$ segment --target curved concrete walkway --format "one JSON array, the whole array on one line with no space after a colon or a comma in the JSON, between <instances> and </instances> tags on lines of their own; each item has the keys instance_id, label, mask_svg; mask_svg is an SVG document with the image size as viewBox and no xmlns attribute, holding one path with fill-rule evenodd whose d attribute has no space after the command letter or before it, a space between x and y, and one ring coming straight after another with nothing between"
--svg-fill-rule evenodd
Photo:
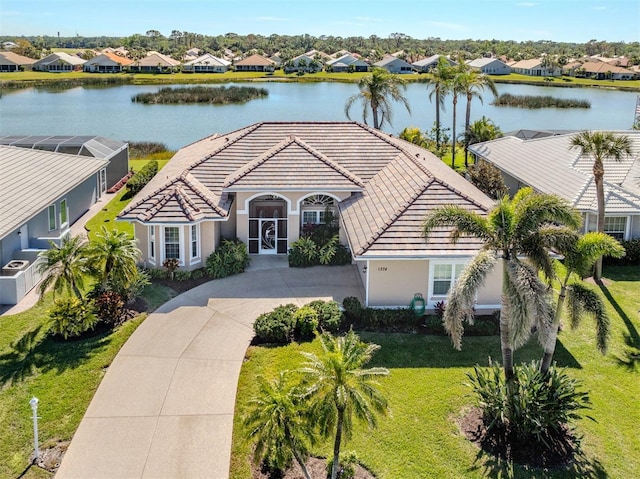
<instances>
[{"instance_id":1,"label":"curved concrete walkway","mask_svg":"<svg viewBox=\"0 0 640 479\"><path fill-rule=\"evenodd\" d=\"M259 258L249 271L237 276L209 282L174 298L148 317L132 335L111 364L75 434L57 474L56 479L185 478L225 479L229 474L233 419L237 382L246 349L253 335L252 324L258 315L280 304L291 302L301 305L315 299L333 299L341 302L345 296L362 296L361 284L354 266L293 269L264 264Z\"/></svg>"}]
</instances>

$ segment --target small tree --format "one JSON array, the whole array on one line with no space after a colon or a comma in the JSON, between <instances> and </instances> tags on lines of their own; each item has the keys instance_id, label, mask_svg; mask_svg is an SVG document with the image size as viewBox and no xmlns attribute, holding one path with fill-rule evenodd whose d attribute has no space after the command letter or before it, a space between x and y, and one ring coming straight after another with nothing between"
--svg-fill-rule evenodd
<instances>
[{"instance_id":1,"label":"small tree","mask_svg":"<svg viewBox=\"0 0 640 479\"><path fill-rule=\"evenodd\" d=\"M38 288L41 300L46 290L52 285L54 296L65 291L69 294L73 294L78 298L82 298L84 286L84 278L89 275L91 271L87 257L85 240L79 236L65 237L59 246L50 241L50 249L39 254L43 261L38 266L38 272L44 276Z\"/></svg>"}]
</instances>

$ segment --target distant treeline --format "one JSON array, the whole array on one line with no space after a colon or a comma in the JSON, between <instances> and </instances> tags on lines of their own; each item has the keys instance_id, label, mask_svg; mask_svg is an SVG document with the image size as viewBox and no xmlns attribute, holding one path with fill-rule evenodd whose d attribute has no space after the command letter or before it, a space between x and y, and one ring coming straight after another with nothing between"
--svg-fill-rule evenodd
<instances>
[{"instance_id":1,"label":"distant treeline","mask_svg":"<svg viewBox=\"0 0 640 479\"><path fill-rule=\"evenodd\" d=\"M185 104L198 103L219 104L242 103L258 98L262 98L268 96L268 90L263 88L229 86L215 87L198 86L189 88L183 87L173 88L169 87L160 89L157 93L142 93L132 97L133 102L148 104Z\"/></svg>"},{"instance_id":2,"label":"distant treeline","mask_svg":"<svg viewBox=\"0 0 640 479\"><path fill-rule=\"evenodd\" d=\"M509 106L534 109L539 108L590 108L591 104L588 100L556 98L549 96L511 95L513 94L501 94L493 103L495 106Z\"/></svg>"}]
</instances>

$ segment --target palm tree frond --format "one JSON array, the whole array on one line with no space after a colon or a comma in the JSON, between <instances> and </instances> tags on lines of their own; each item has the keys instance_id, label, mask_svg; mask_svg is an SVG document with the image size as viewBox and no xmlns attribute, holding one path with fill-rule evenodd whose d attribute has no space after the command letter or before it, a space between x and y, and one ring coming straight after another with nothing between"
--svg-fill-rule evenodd
<instances>
[{"instance_id":1,"label":"palm tree frond","mask_svg":"<svg viewBox=\"0 0 640 479\"><path fill-rule=\"evenodd\" d=\"M610 320L608 316L604 302L599 294L579 283L573 283L567 292L567 304L572 328L576 328L583 313L588 313L595 319L596 325L596 342L598 350L603 354L606 354L608 346L608 341L610 334Z\"/></svg>"}]
</instances>

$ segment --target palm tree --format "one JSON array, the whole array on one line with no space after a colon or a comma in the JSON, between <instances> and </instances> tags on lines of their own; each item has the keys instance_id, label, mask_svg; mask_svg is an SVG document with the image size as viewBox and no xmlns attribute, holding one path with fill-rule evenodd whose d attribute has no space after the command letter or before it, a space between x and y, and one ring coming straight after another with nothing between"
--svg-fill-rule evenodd
<instances>
[{"instance_id":1,"label":"palm tree","mask_svg":"<svg viewBox=\"0 0 640 479\"><path fill-rule=\"evenodd\" d=\"M400 133L399 138L422 147L427 147L428 143L427 139L419 128L415 127L407 127Z\"/></svg>"},{"instance_id":2,"label":"palm tree","mask_svg":"<svg viewBox=\"0 0 640 479\"><path fill-rule=\"evenodd\" d=\"M452 68L449 63L444 57L440 57L436 66L431 73L431 78L429 79L428 86L431 90L429 94L429 99L431 102L435 94L436 116L436 147L440 148L440 134L441 128L440 115L440 111L445 108L445 97L449 90L452 73Z\"/></svg>"},{"instance_id":3,"label":"palm tree","mask_svg":"<svg viewBox=\"0 0 640 479\"><path fill-rule=\"evenodd\" d=\"M452 95L453 110L452 114L453 118L452 131L452 161L451 166L453 170L455 165L456 145L456 127L457 105L458 99L461 94L465 93L466 76L469 68L464 62L462 58L458 59L459 64L454 68L454 72L449 85L449 90Z\"/></svg>"},{"instance_id":4,"label":"palm tree","mask_svg":"<svg viewBox=\"0 0 640 479\"><path fill-rule=\"evenodd\" d=\"M484 116L482 118L470 124L465 130L462 137L466 150L468 146L474 144L495 139L503 136L503 135L499 127L491 120Z\"/></svg>"},{"instance_id":5,"label":"palm tree","mask_svg":"<svg viewBox=\"0 0 640 479\"><path fill-rule=\"evenodd\" d=\"M257 439L254 454L254 460L266 462L270 466L282 471L288 467L291 462L293 456L301 467L306 479L312 479L306 467L306 459L309 450L309 446L315 443L315 434L312 424L301 405L301 396L298 388L290 386L288 382L287 371L283 371L276 380L269 382L263 377L258 377L259 393L249 401L251 412L245 419L245 425L250 428L249 437Z\"/></svg>"},{"instance_id":6,"label":"palm tree","mask_svg":"<svg viewBox=\"0 0 640 479\"><path fill-rule=\"evenodd\" d=\"M488 275L498 263L502 263L502 299L500 319L500 337L505 378L509 381L513 378L513 351L528 340L533 325L537 326L540 339L544 341L553 314L547 300L546 286L538 278L537 269L541 269L548 275L552 275L552 263L546 247L558 243L565 235L563 229L556 225L577 228L581 222L580 214L561 199L555 196L534 193L531 188L523 188L511 199L507 196L503 197L486 217L458 206L444 206L436 209L424 219L423 230L426 238L438 226L454 226L451 238L454 243L462 234L475 236L484 242L484 246L465 268L449 293L444 316L445 327L451 336L455 348L460 350L464 319L471 321L476 293Z\"/></svg>"},{"instance_id":7,"label":"palm tree","mask_svg":"<svg viewBox=\"0 0 640 479\"><path fill-rule=\"evenodd\" d=\"M136 264L141 254L136 244L136 240L128 234L114 229L110 231L103 225L101 231L96 234L94 239L90 244L87 252L93 267L96 271L103 286L104 286L111 280L118 284L127 284L135 278L137 273L137 269Z\"/></svg>"},{"instance_id":8,"label":"palm tree","mask_svg":"<svg viewBox=\"0 0 640 479\"><path fill-rule=\"evenodd\" d=\"M600 256L605 255L616 257L622 257L626 252L617 240L607 234L596 232L589 232L582 236L578 236L575 232L568 232L565 240L555 245L555 249L564 255L564 271L562 277L557 277L560 283L560 288L554 318L548 338L544 346L544 353L540 368L541 373L546 373L551 365L555 349L560 322L566 302L568 306L567 311L572 326L576 327L584 313L588 313L594 317L596 323L597 339L597 348L602 354L606 353L609 334L609 319L603 301L599 295L581 283L580 278L585 276ZM568 282L573 279L572 284Z\"/></svg>"},{"instance_id":9,"label":"palm tree","mask_svg":"<svg viewBox=\"0 0 640 479\"><path fill-rule=\"evenodd\" d=\"M487 88L493 93L496 98L498 94L495 85L489 76L474 69L467 69L461 73L458 79L462 92L466 97L467 101L466 105L465 128L465 132L469 131L471 110L471 103L474 97L477 97L482 104L483 101L480 92ZM468 151L466 143L465 146L465 167L468 167Z\"/></svg>"},{"instance_id":10,"label":"palm tree","mask_svg":"<svg viewBox=\"0 0 640 479\"><path fill-rule=\"evenodd\" d=\"M38 288L41 301L46 290L52 285L54 296L65 291L69 294L74 294L77 298L82 299L82 291L84 287L84 277L91 273L87 255L87 248L82 237L77 236L73 237L65 237L59 246L50 241L50 249L39 254L43 261L38 264L38 272L44 276Z\"/></svg>"},{"instance_id":11,"label":"palm tree","mask_svg":"<svg viewBox=\"0 0 640 479\"><path fill-rule=\"evenodd\" d=\"M624 135L617 135L611 132L595 131L584 131L572 137L570 148L579 148L582 155L590 155L594 157L593 172L596 189L597 205L598 209L597 220L597 232L604 232L605 211L604 188L604 159L612 158L619 162L624 155L632 155L631 142L628 136ZM602 275L602 258L600 257L596 262L594 273L594 279L599 280Z\"/></svg>"},{"instance_id":12,"label":"palm tree","mask_svg":"<svg viewBox=\"0 0 640 479\"><path fill-rule=\"evenodd\" d=\"M392 118L392 109L389 97L394 101L403 103L406 109L410 112L410 107L408 101L402 94L402 90L406 89L406 83L404 79L385 70L380 68L375 68L370 75L363 76L358 83L360 93L352 96L347 99L345 106L345 115L350 119L350 108L356 102L360 101L363 108L362 112L364 124L367 124L366 120L370 110L372 114L375 129L380 129L384 125L385 121L391 124Z\"/></svg>"},{"instance_id":13,"label":"palm tree","mask_svg":"<svg viewBox=\"0 0 640 479\"><path fill-rule=\"evenodd\" d=\"M373 355L380 347L374 344L368 344L361 342L358 336L351 330L345 336L335 337L328 334L320 335L322 354L302 353L307 359L300 371L304 374L304 380L308 385L305 396L312 401L310 406L312 415L320 426L320 433L326 437L335 432L331 479L336 479L338 471L340 451L343 436L347 438L351 437L353 426L353 416L368 423L371 428L376 426L376 413L387 413L387 401L377 388L377 377L389 375L389 370L380 367L365 369L361 368L370 361Z\"/></svg>"}]
</instances>

